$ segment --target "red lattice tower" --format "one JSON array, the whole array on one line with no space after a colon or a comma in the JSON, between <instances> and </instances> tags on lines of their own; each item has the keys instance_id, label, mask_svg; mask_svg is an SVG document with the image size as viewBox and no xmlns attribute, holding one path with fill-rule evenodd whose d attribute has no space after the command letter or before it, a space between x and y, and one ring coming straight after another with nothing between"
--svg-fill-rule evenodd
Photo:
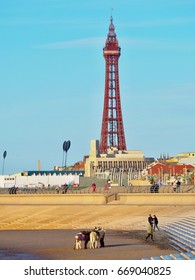
<instances>
[{"instance_id":1,"label":"red lattice tower","mask_svg":"<svg viewBox=\"0 0 195 280\"><path fill-rule=\"evenodd\" d=\"M102 124L100 144L100 153L107 153L107 149L111 147L115 147L119 150L126 150L126 144L123 123L121 105L120 96L119 79L118 66L118 62L120 55L120 48L118 45L118 41L116 37L115 29L113 23L113 19L111 16L110 22L109 31L103 52L106 64L105 81L104 106Z\"/></svg>"}]
</instances>

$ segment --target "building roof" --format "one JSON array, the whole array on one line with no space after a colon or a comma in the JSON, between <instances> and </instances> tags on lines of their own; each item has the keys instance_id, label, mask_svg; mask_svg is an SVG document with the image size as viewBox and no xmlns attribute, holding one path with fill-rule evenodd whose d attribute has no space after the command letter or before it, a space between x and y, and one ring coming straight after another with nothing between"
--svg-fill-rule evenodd
<instances>
[{"instance_id":1,"label":"building roof","mask_svg":"<svg viewBox=\"0 0 195 280\"><path fill-rule=\"evenodd\" d=\"M163 171L164 172L175 174L182 174L186 172L193 171L195 169L195 165L189 164L175 164L169 165L171 164L165 164L157 162L158 163L154 163L149 166L148 165L148 170L151 170L152 174L157 174Z\"/></svg>"},{"instance_id":2,"label":"building roof","mask_svg":"<svg viewBox=\"0 0 195 280\"><path fill-rule=\"evenodd\" d=\"M23 176L30 176L34 175L36 176L40 175L42 176L46 175L44 176L53 175L78 175L82 176L84 175L84 171L82 170L61 170L63 171L55 170L52 170L48 171L25 171L20 174Z\"/></svg>"}]
</instances>

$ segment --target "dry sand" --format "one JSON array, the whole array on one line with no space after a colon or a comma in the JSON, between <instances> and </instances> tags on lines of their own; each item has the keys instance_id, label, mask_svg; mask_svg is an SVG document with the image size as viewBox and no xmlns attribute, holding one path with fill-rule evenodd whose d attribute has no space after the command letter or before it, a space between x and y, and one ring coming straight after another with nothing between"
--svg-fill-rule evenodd
<instances>
[{"instance_id":1,"label":"dry sand","mask_svg":"<svg viewBox=\"0 0 195 280\"><path fill-rule=\"evenodd\" d=\"M151 240L145 241L148 214L155 214L159 219L159 225L162 230L164 225L191 216L195 216L195 211L194 206L141 206L119 205L46 205L42 206L38 205L0 205L0 259L20 259L61 260L65 259L70 260L85 260L89 259L94 260L102 260L106 259L115 260L138 260L147 257L176 253L168 244L168 240L163 230L154 233L154 243ZM91 229L98 225L103 226L106 230L106 235L105 239L106 247L100 249L74 250L74 235L80 230Z\"/></svg>"}]
</instances>

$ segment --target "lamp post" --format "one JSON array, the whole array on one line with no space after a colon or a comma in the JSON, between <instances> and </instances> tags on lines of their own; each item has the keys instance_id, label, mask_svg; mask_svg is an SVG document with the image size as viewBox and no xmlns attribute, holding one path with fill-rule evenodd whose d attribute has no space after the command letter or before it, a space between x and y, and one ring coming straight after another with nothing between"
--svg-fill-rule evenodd
<instances>
[{"instance_id":1,"label":"lamp post","mask_svg":"<svg viewBox=\"0 0 195 280\"><path fill-rule=\"evenodd\" d=\"M161 167L161 183L164 184L164 176L163 167Z\"/></svg>"},{"instance_id":2,"label":"lamp post","mask_svg":"<svg viewBox=\"0 0 195 280\"><path fill-rule=\"evenodd\" d=\"M4 175L4 169L5 159L7 155L7 151L4 151L3 156L3 160L2 171L2 175Z\"/></svg>"},{"instance_id":3,"label":"lamp post","mask_svg":"<svg viewBox=\"0 0 195 280\"><path fill-rule=\"evenodd\" d=\"M63 159L62 166L64 166L65 171L66 169L66 165L67 157L67 153L69 149L71 144L70 140L66 141L64 141L63 146ZM66 153L65 156L65 164L64 161L64 153Z\"/></svg>"}]
</instances>

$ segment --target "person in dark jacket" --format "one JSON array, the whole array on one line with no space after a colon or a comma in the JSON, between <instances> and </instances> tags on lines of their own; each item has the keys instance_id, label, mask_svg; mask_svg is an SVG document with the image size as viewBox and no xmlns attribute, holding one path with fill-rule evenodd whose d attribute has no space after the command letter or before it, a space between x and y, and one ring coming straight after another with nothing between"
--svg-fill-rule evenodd
<instances>
[{"instance_id":1,"label":"person in dark jacket","mask_svg":"<svg viewBox=\"0 0 195 280\"><path fill-rule=\"evenodd\" d=\"M176 188L177 192L180 192L180 188L181 184L180 180L178 179L176 183Z\"/></svg>"},{"instance_id":2,"label":"person in dark jacket","mask_svg":"<svg viewBox=\"0 0 195 280\"><path fill-rule=\"evenodd\" d=\"M157 228L159 232L158 221L158 217L157 219L156 215L153 215L153 226L154 224L153 228L155 232L155 228Z\"/></svg>"},{"instance_id":3,"label":"person in dark jacket","mask_svg":"<svg viewBox=\"0 0 195 280\"><path fill-rule=\"evenodd\" d=\"M151 215L152 214L149 214L148 219L149 224L153 225L153 219Z\"/></svg>"}]
</instances>

